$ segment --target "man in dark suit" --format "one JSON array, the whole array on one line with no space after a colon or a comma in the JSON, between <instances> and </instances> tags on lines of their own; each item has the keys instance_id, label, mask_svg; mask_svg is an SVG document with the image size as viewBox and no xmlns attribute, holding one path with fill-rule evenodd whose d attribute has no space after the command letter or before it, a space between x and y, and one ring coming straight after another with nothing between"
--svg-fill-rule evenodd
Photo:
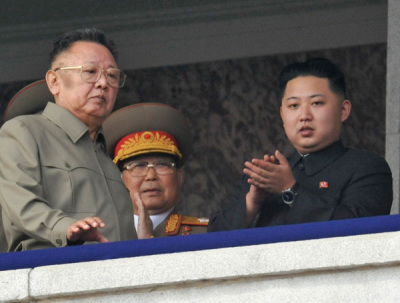
<instances>
[{"instance_id":1,"label":"man in dark suit","mask_svg":"<svg viewBox=\"0 0 400 303\"><path fill-rule=\"evenodd\" d=\"M291 64L284 68L279 77L279 83L282 100L280 111L286 135L296 150L289 160L277 150L274 155L266 155L261 159L253 159L245 163L244 175L236 195L227 207L211 216L208 231L216 231L238 229L250 227L280 225L372 216L389 214L392 202L392 175L388 165L384 159L368 151L355 150L344 147L340 139L342 123L349 117L351 110L351 103L346 97L346 88L344 75L336 65L327 59L315 58L302 63L298 62Z\"/></svg>"}]
</instances>

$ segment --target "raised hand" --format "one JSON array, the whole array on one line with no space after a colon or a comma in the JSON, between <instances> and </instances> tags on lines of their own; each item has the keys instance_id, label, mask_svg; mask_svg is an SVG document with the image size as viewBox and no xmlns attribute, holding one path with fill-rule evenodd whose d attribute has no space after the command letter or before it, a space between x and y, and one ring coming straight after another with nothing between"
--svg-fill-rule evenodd
<instances>
[{"instance_id":1,"label":"raised hand","mask_svg":"<svg viewBox=\"0 0 400 303\"><path fill-rule=\"evenodd\" d=\"M245 169L242 171L250 177L248 182L252 185L270 194L279 194L283 189L289 188L295 184L295 180L290 166L285 156L277 150L274 156L265 155L263 159L254 159L245 163ZM276 162L277 159L279 163Z\"/></svg>"},{"instance_id":2,"label":"raised hand","mask_svg":"<svg viewBox=\"0 0 400 303\"><path fill-rule=\"evenodd\" d=\"M133 194L136 204L138 208L138 218L139 216L138 224L138 229L137 231L138 239L143 239L152 238L153 236L153 224L150 218L148 211L144 205L144 204L138 192Z\"/></svg>"}]
</instances>

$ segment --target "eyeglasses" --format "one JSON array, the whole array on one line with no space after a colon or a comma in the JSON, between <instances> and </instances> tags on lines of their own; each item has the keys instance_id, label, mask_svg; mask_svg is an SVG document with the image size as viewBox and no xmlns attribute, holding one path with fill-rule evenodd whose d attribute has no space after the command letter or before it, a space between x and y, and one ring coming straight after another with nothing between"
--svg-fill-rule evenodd
<instances>
[{"instance_id":1,"label":"eyeglasses","mask_svg":"<svg viewBox=\"0 0 400 303\"><path fill-rule=\"evenodd\" d=\"M138 177L142 177L146 175L148 172L150 167L152 167L158 175L166 175L171 174L174 172L175 168L175 163L174 163L170 161L166 161L160 160L161 161L156 161L152 163L144 162L130 162L127 166L122 169L124 170L128 170L132 176Z\"/></svg>"},{"instance_id":2,"label":"eyeglasses","mask_svg":"<svg viewBox=\"0 0 400 303\"><path fill-rule=\"evenodd\" d=\"M58 67L53 71L64 70L69 70L80 69L80 74L82 79L89 83L93 83L97 82L100 78L102 73L104 73L106 77L106 80L109 85L113 87L119 87L119 88L123 87L126 79L126 75L124 71L114 68L109 68L106 70L104 70L95 64L84 64L84 65L73 67Z\"/></svg>"}]
</instances>

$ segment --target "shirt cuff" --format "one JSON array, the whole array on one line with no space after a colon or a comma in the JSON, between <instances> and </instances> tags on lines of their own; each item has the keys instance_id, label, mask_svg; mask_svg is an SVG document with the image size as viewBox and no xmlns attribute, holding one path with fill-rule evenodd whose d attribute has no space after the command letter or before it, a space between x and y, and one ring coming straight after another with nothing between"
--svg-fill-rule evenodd
<instances>
[{"instance_id":1,"label":"shirt cuff","mask_svg":"<svg viewBox=\"0 0 400 303\"><path fill-rule=\"evenodd\" d=\"M61 219L54 225L51 235L51 242L54 246L59 247L64 247L71 244L68 243L66 233L67 235L67 230L69 226L76 222L76 219L69 217L65 217Z\"/></svg>"}]
</instances>

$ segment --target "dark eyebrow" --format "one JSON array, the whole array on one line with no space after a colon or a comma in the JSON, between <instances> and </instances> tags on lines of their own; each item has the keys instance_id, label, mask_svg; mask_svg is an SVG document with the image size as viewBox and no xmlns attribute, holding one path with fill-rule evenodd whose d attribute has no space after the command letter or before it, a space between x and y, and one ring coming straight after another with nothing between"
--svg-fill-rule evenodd
<instances>
[{"instance_id":1,"label":"dark eyebrow","mask_svg":"<svg viewBox=\"0 0 400 303\"><path fill-rule=\"evenodd\" d=\"M316 95L311 95L310 98L323 97L325 98L326 96L323 94L314 94Z\"/></svg>"},{"instance_id":2,"label":"dark eyebrow","mask_svg":"<svg viewBox=\"0 0 400 303\"><path fill-rule=\"evenodd\" d=\"M287 101L296 100L300 99L300 98L293 96L289 97L286 99L282 101L286 101L287 103Z\"/></svg>"},{"instance_id":3,"label":"dark eyebrow","mask_svg":"<svg viewBox=\"0 0 400 303\"><path fill-rule=\"evenodd\" d=\"M315 94L308 97L308 98L312 99L313 98L321 97L325 98L326 96L323 94ZM294 96L292 96L282 101L285 101L288 102L286 101L297 100L301 98Z\"/></svg>"}]
</instances>

